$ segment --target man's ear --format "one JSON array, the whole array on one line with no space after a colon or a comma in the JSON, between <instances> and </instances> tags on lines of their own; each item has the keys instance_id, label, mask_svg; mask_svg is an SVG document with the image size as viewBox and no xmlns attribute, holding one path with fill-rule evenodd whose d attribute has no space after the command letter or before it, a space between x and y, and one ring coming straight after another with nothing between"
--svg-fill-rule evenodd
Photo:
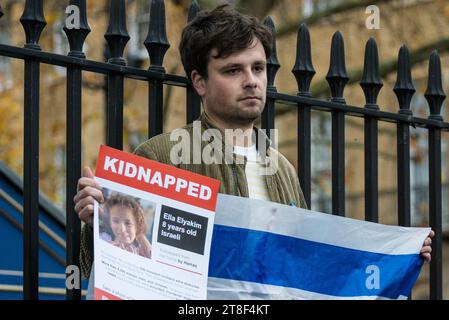
<instances>
[{"instance_id":1,"label":"man's ear","mask_svg":"<svg viewBox=\"0 0 449 320\"><path fill-rule=\"evenodd\" d=\"M205 81L206 81L203 76L201 76L197 70L193 70L191 73L191 76L192 84L197 93L200 97L203 97L205 95L206 89L206 85Z\"/></svg>"}]
</instances>

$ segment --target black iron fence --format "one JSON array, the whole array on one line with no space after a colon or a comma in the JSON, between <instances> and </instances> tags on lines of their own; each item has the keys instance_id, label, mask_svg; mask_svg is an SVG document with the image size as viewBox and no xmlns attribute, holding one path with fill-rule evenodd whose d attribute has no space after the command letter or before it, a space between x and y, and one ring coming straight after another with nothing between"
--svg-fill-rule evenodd
<instances>
[{"instance_id":1,"label":"black iron fence","mask_svg":"<svg viewBox=\"0 0 449 320\"><path fill-rule=\"evenodd\" d=\"M285 104L298 109L298 174L307 203L311 204L311 110L319 110L332 113L332 213L345 216L345 116L364 118L365 144L365 220L378 222L378 121L392 122L397 126L398 220L401 226L410 226L411 201L410 196L410 127L427 128L429 135L429 213L430 225L436 233L433 243L432 261L430 265L430 299L442 299L442 192L441 169L441 133L449 131L449 123L444 122L440 112L445 95L442 87L440 57L436 51L430 55L428 85L425 95L429 105L430 115L426 118L414 117L410 107L410 102L415 90L412 83L409 51L406 46L400 48L397 66L397 79L394 90L398 100L398 113L382 112L377 104L377 97L382 86L380 77L377 46L374 39L369 39L366 45L363 76L360 82L367 103L362 107L346 105L343 91L349 79L346 71L344 53L344 42L341 34L337 31L332 38L330 67L326 77L331 91L331 99L327 101L312 97L309 88L315 72L312 63L311 48L308 28L303 24L298 29L296 62L292 70L298 85L298 95L279 94L274 86L274 79L280 66L274 49L268 60L268 80L267 103L262 118L262 127L266 129L274 128L275 104ZM80 10L80 27L75 29L64 28L70 45L70 51L66 56L42 51L39 44L39 38L46 24L43 11L43 0L26 0L23 14L20 20L25 30L26 42L23 48L0 44L0 56L24 60L25 65L24 99L24 299L38 299L38 223L39 111L39 81L40 63L61 66L67 69L67 157L66 214L67 265L79 265L79 249L80 222L74 211L73 199L81 172L81 122L82 72L87 71L107 75L107 144L122 150L123 132L124 79L129 78L147 82L149 89L148 138L163 132L163 86L183 86L187 92L187 123L192 121L200 115L200 101L186 77L166 73L162 63L169 44L166 36L165 9L164 0L151 0L149 32L144 44L149 54L151 64L148 70L127 66L122 54L129 38L126 26L126 9L125 0L111 0L109 25L105 37L112 57L105 63L86 59L82 48L90 29L87 21L86 0L71 0L68 4L77 6ZM81 299L81 293L79 289L67 290L67 299ZM199 10L197 3L193 0L188 15L189 22ZM263 21L275 33L275 27L269 16Z\"/></svg>"}]
</instances>

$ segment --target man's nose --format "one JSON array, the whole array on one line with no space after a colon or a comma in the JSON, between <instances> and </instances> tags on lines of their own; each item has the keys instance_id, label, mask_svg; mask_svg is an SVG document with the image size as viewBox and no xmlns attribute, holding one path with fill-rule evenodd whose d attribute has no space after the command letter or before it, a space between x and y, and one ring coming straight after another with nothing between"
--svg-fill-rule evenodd
<instances>
[{"instance_id":1,"label":"man's nose","mask_svg":"<svg viewBox=\"0 0 449 320\"><path fill-rule=\"evenodd\" d=\"M244 87L246 88L248 87L253 88L257 87L257 80L256 76L252 70L245 70L244 75L245 76L244 81Z\"/></svg>"}]
</instances>

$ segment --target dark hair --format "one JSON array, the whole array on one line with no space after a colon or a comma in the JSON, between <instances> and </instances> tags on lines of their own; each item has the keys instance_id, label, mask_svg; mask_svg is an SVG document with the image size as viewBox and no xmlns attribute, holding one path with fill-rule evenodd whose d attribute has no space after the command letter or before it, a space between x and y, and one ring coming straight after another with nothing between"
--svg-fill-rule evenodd
<instances>
[{"instance_id":1,"label":"dark hair","mask_svg":"<svg viewBox=\"0 0 449 320\"><path fill-rule=\"evenodd\" d=\"M127 208L131 210L136 221L136 229L137 229L136 233L137 235L146 233L147 227L144 216L144 212L138 201L130 196L123 195L118 193L112 193L110 197L105 201L105 203L107 226L112 230L110 226L110 210L115 206L119 206Z\"/></svg>"},{"instance_id":2,"label":"dark hair","mask_svg":"<svg viewBox=\"0 0 449 320\"><path fill-rule=\"evenodd\" d=\"M187 75L190 78L192 70L197 70L200 75L207 79L207 66L210 58L210 54L213 49L217 49L217 54L212 58L225 58L234 53L250 47L253 42L254 38L257 38L263 46L267 58L271 55L272 37L271 31L267 27L260 23L256 17L248 15L241 14L228 4L223 4L210 11L201 11L197 15L183 30L179 48L183 65Z\"/></svg>"}]
</instances>

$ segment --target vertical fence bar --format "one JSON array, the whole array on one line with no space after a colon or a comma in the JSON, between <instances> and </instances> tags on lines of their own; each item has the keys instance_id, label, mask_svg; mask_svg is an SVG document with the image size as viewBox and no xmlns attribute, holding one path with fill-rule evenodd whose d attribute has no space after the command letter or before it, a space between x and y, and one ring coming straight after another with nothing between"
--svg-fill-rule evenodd
<instances>
[{"instance_id":1,"label":"vertical fence bar","mask_svg":"<svg viewBox=\"0 0 449 320\"><path fill-rule=\"evenodd\" d=\"M365 134L364 132L365 150L365 220L373 222L378 222L378 120L372 117L365 117ZM365 108L379 110L377 103L377 97L383 84L379 76L379 68L377 44L373 38L370 38L366 45L365 52L364 69L362 79L360 83L365 95L366 103Z\"/></svg>"},{"instance_id":2,"label":"vertical fence bar","mask_svg":"<svg viewBox=\"0 0 449 320\"><path fill-rule=\"evenodd\" d=\"M23 281L24 299L29 300L38 300L38 295L39 279L38 275L39 271L39 231L38 227L39 215L39 84L40 66L38 61L32 58L25 58L24 96L24 201L24 209L23 252L24 256L23 275ZM46 24L43 12L43 0L26 0L24 11L20 21L24 28L26 36L26 41L25 48L36 50L41 50L38 42L42 31Z\"/></svg>"},{"instance_id":3,"label":"vertical fence bar","mask_svg":"<svg viewBox=\"0 0 449 320\"><path fill-rule=\"evenodd\" d=\"M443 275L442 266L442 196L441 159L441 129L436 126L429 127L429 219L431 228L435 231L435 236L432 243L432 258L430 266L430 299L435 300L440 300L443 298L442 293ZM438 54L435 50L430 57L429 65L428 84L425 96L428 102L430 111L429 119L437 121L444 121L440 113L443 102L446 96L442 88L441 71L441 62Z\"/></svg>"},{"instance_id":4,"label":"vertical fence bar","mask_svg":"<svg viewBox=\"0 0 449 320\"><path fill-rule=\"evenodd\" d=\"M268 17L264 19L263 24L268 27L271 32L273 38L272 41L272 50L270 56L271 57L267 57L267 91L272 93L276 93L277 91L276 87L274 86L274 82L276 74L280 66L277 56L276 41L275 35L276 33L275 27L272 19L269 15ZM271 129L274 129L275 125L275 99L267 98L265 107L261 117L261 127L266 130L267 135L270 139L275 138L271 136Z\"/></svg>"},{"instance_id":5,"label":"vertical fence bar","mask_svg":"<svg viewBox=\"0 0 449 320\"><path fill-rule=\"evenodd\" d=\"M332 212L334 215L345 216L345 116L344 112L338 111L333 111L332 114ZM344 41L341 34L338 30L333 36L331 50L330 65L328 73L326 77L331 89L332 97L331 101L337 103L346 104L343 94L344 88L349 80L346 70L345 62Z\"/></svg>"},{"instance_id":6,"label":"vertical fence bar","mask_svg":"<svg viewBox=\"0 0 449 320\"><path fill-rule=\"evenodd\" d=\"M149 130L148 134L149 138L153 137L163 132L163 78L165 74L165 70L163 66L163 60L166 52L170 46L167 39L166 32L165 6L163 0L153 0L151 4L149 30L147 38L144 42L150 57L150 66L149 70L161 73L161 79L154 79L149 81Z\"/></svg>"},{"instance_id":7,"label":"vertical fence bar","mask_svg":"<svg viewBox=\"0 0 449 320\"><path fill-rule=\"evenodd\" d=\"M298 103L298 175L307 206L311 209L311 106ZM298 31L296 61L292 71L296 79L298 86L298 96L311 97L310 88L310 84L315 72L312 64L311 55L310 35L308 28L302 23Z\"/></svg>"},{"instance_id":8,"label":"vertical fence bar","mask_svg":"<svg viewBox=\"0 0 449 320\"><path fill-rule=\"evenodd\" d=\"M123 149L123 115L124 93L124 76L120 73L108 73L107 86L107 117L106 122L107 130L107 145L119 149ZM126 5L125 0L112 0L110 3L110 16L108 30L104 36L110 49L111 57L108 61L109 63L126 66L126 61L123 57L123 52L126 45L130 38L126 26Z\"/></svg>"},{"instance_id":9,"label":"vertical fence bar","mask_svg":"<svg viewBox=\"0 0 449 320\"><path fill-rule=\"evenodd\" d=\"M69 266L77 266L79 271L80 239L81 223L74 209L75 205L73 199L76 194L77 182L81 175L81 155L82 151L81 144L82 86L82 69L71 64L67 69L67 113L66 117L67 121L67 158L66 199L66 263ZM80 22L79 29L68 24L64 27L70 46L69 56L84 59L83 46L85 40L90 31L87 21L86 6L86 0L71 0L69 5L74 5L79 9L80 15ZM66 288L66 298L70 300L81 300L81 282L79 278L79 282L73 284L73 289Z\"/></svg>"},{"instance_id":10,"label":"vertical fence bar","mask_svg":"<svg viewBox=\"0 0 449 320\"><path fill-rule=\"evenodd\" d=\"M187 99L186 122L191 123L199 117L201 112L201 100L189 81L187 88ZM188 23L192 21L196 16L200 10L200 8L196 0L193 0L189 9L188 14ZM189 80L190 80L190 75L186 75Z\"/></svg>"},{"instance_id":11,"label":"vertical fence bar","mask_svg":"<svg viewBox=\"0 0 449 320\"><path fill-rule=\"evenodd\" d=\"M442 265L442 197L441 170L441 130L437 128L430 128L429 131L429 212L429 219L431 228L435 231L435 236L432 243L432 260L430 266L430 300L442 300L442 293L443 274Z\"/></svg>"},{"instance_id":12,"label":"vertical fence bar","mask_svg":"<svg viewBox=\"0 0 449 320\"><path fill-rule=\"evenodd\" d=\"M40 71L39 63L33 59L25 59L24 108L24 222L24 282L24 298L32 300L38 299L38 250L38 232L39 204L38 200L39 186L39 77Z\"/></svg>"},{"instance_id":13,"label":"vertical fence bar","mask_svg":"<svg viewBox=\"0 0 449 320\"><path fill-rule=\"evenodd\" d=\"M411 191L410 184L410 128L408 123L398 122L397 125L397 168L398 190L397 200L398 202L398 224L407 227L411 226L411 204L410 195ZM407 47L404 44L400 49L398 57L398 63L397 80L393 90L397 97L400 109L398 113L412 117L412 112L410 109L410 103L415 90L412 81L410 63L410 55Z\"/></svg>"}]
</instances>

